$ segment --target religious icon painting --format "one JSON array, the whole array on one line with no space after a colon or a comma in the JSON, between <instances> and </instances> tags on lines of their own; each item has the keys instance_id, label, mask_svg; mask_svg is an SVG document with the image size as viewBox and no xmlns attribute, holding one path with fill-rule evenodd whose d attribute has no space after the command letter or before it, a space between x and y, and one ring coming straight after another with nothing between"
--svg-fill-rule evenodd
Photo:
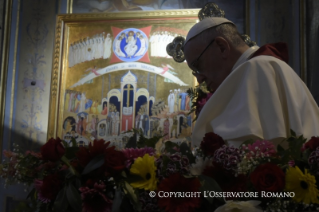
<instances>
[{"instance_id":1,"label":"religious icon painting","mask_svg":"<svg viewBox=\"0 0 319 212\"><path fill-rule=\"evenodd\" d=\"M180 10L174 11L135 12L73 15L59 15L57 21L56 38L52 79L51 102L48 137L59 137L70 142L73 137L79 145L87 145L95 139L102 139L109 141L119 149L124 148L132 134L127 132L134 128L140 129L145 137L163 136L158 148L168 140L179 143L189 141L193 125L193 116L189 114L192 104L185 90L195 86L195 80L186 63L175 63L172 57L166 53L166 47L177 35L186 36L188 30L196 23L198 10Z\"/></svg>"}]
</instances>

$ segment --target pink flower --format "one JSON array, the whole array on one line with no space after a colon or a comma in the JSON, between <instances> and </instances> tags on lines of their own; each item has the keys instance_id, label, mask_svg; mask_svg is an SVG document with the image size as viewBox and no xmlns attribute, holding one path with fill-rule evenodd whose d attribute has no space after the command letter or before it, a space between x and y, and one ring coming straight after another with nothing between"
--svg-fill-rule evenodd
<instances>
[{"instance_id":1,"label":"pink flower","mask_svg":"<svg viewBox=\"0 0 319 212\"><path fill-rule=\"evenodd\" d=\"M3 152L4 157L9 158L16 157L18 154L14 152L5 150Z\"/></svg>"},{"instance_id":2,"label":"pink flower","mask_svg":"<svg viewBox=\"0 0 319 212\"><path fill-rule=\"evenodd\" d=\"M108 199L105 195L106 191L105 193L106 185L102 182L100 183L94 183L94 185L92 189L88 187L83 187L79 188L81 194L83 211L90 212L94 212L98 211L103 212L111 212L112 204L112 200Z\"/></svg>"},{"instance_id":3,"label":"pink flower","mask_svg":"<svg viewBox=\"0 0 319 212\"><path fill-rule=\"evenodd\" d=\"M290 167L294 167L295 165L295 161L294 160L290 160L288 163L288 164Z\"/></svg>"},{"instance_id":4,"label":"pink flower","mask_svg":"<svg viewBox=\"0 0 319 212\"><path fill-rule=\"evenodd\" d=\"M249 151L254 153L249 156L256 156L257 152L259 154L263 154L265 156L275 156L276 154L276 150L274 144L272 142L265 140L258 140L252 144L249 144L246 148L245 150L249 150Z\"/></svg>"},{"instance_id":5,"label":"pink flower","mask_svg":"<svg viewBox=\"0 0 319 212\"><path fill-rule=\"evenodd\" d=\"M143 157L145 154L149 154L151 156L155 155L155 149L154 149L150 147L147 147L143 148L139 148L133 149L135 148L128 148L121 151L124 153L126 160L126 167L130 167L130 166L134 161L136 159L139 157Z\"/></svg>"},{"instance_id":6,"label":"pink flower","mask_svg":"<svg viewBox=\"0 0 319 212\"><path fill-rule=\"evenodd\" d=\"M62 181L59 175L55 173L44 177L43 180L35 179L34 182L34 186L35 188L38 192L38 199L43 202L46 203L50 202L54 200L61 189L62 187Z\"/></svg>"},{"instance_id":7,"label":"pink flower","mask_svg":"<svg viewBox=\"0 0 319 212\"><path fill-rule=\"evenodd\" d=\"M39 153L31 151L29 151L29 150L25 152L25 155L31 155L39 159L42 159L42 157L41 153Z\"/></svg>"},{"instance_id":8,"label":"pink flower","mask_svg":"<svg viewBox=\"0 0 319 212\"><path fill-rule=\"evenodd\" d=\"M213 94L214 93L207 93L205 97L203 96L204 97L200 97L197 99L196 106L196 116L198 116L200 112L206 103L210 98Z\"/></svg>"}]
</instances>

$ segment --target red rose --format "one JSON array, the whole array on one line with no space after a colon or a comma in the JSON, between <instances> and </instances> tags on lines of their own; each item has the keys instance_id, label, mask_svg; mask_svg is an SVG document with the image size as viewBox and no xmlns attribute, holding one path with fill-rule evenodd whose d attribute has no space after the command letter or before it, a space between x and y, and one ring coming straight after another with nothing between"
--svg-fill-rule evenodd
<instances>
[{"instance_id":1,"label":"red rose","mask_svg":"<svg viewBox=\"0 0 319 212\"><path fill-rule=\"evenodd\" d=\"M225 143L225 141L218 135L212 132L208 132L210 133L206 133L204 138L200 145L200 147L205 155L208 156L213 156L216 150L223 146Z\"/></svg>"},{"instance_id":2,"label":"red rose","mask_svg":"<svg viewBox=\"0 0 319 212\"><path fill-rule=\"evenodd\" d=\"M35 180L35 187L38 192L38 198L43 202L49 202L55 199L62 187L62 181L60 177L56 174L52 174L45 177L44 177L43 181L39 180Z\"/></svg>"},{"instance_id":3,"label":"red rose","mask_svg":"<svg viewBox=\"0 0 319 212\"><path fill-rule=\"evenodd\" d=\"M302 149L303 151L307 149L310 149L312 151L316 150L316 149L319 145L319 137L311 137L311 138L308 142L303 145L303 149Z\"/></svg>"},{"instance_id":4,"label":"red rose","mask_svg":"<svg viewBox=\"0 0 319 212\"><path fill-rule=\"evenodd\" d=\"M110 147L105 150L105 166L108 173L115 174L121 171L125 168L125 163L126 159L124 153L120 151L115 150L115 147Z\"/></svg>"},{"instance_id":5,"label":"red rose","mask_svg":"<svg viewBox=\"0 0 319 212\"><path fill-rule=\"evenodd\" d=\"M41 151L42 157L44 160L49 160L53 162L60 160L62 156L63 156L65 152L65 148L63 146L59 137L56 139L51 138L48 142L41 147Z\"/></svg>"},{"instance_id":6,"label":"red rose","mask_svg":"<svg viewBox=\"0 0 319 212\"><path fill-rule=\"evenodd\" d=\"M251 173L250 178L252 183L257 191L276 192L282 191L284 189L285 185L285 175L283 171L276 164L270 163L267 163L260 165Z\"/></svg>"},{"instance_id":7,"label":"red rose","mask_svg":"<svg viewBox=\"0 0 319 212\"><path fill-rule=\"evenodd\" d=\"M78 153L77 151L76 155L79 161L79 163L83 168L94 158L99 155L102 155L108 147L110 143L111 142L106 142L102 139L98 140L96 138L93 142L88 145L88 147L80 147Z\"/></svg>"},{"instance_id":8,"label":"red rose","mask_svg":"<svg viewBox=\"0 0 319 212\"><path fill-rule=\"evenodd\" d=\"M102 139L98 140L94 140L92 146L91 142L88 147L89 148L84 147L80 147L79 151L76 154L77 157L79 161L79 163L84 169L88 163L94 158L99 155L104 155L104 164L96 170L95 170L90 174L94 175L98 175L98 173L102 173L107 172L107 174L115 174L119 172L125 168L125 161L126 161L124 153L120 151L115 150L115 147L109 147L110 142L106 142Z\"/></svg>"},{"instance_id":9,"label":"red rose","mask_svg":"<svg viewBox=\"0 0 319 212\"><path fill-rule=\"evenodd\" d=\"M185 194L185 196L178 197L180 196L174 196L167 198L159 198L158 203L159 207L163 208L167 212L189 212L193 211L200 206L200 198L198 194L195 196L187 197L185 192L190 192L192 193L199 192L199 189L201 185L198 178L186 178L179 173L175 173L166 178L159 184L158 188L158 192L161 191L166 193L175 192L181 192Z\"/></svg>"}]
</instances>

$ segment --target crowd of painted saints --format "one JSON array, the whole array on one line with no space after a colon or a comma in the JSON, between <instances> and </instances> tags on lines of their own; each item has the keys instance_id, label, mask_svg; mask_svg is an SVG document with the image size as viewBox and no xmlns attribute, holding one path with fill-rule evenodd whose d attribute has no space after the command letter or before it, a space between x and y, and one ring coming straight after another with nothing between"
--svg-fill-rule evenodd
<instances>
[{"instance_id":1,"label":"crowd of painted saints","mask_svg":"<svg viewBox=\"0 0 319 212\"><path fill-rule=\"evenodd\" d=\"M174 38L181 35L176 33L165 31L156 31L152 33L150 37L150 47L151 45L150 52L150 56L155 57L159 57L170 58L172 57L168 55L166 51L166 46L173 41Z\"/></svg>"},{"instance_id":2,"label":"crowd of painted saints","mask_svg":"<svg viewBox=\"0 0 319 212\"><path fill-rule=\"evenodd\" d=\"M69 52L68 57L69 67L71 67L79 63L80 63L97 59L106 59L110 57L111 56L112 40L111 35L112 34L103 32L104 33L99 33L94 35L90 37L83 38L70 44Z\"/></svg>"},{"instance_id":3,"label":"crowd of painted saints","mask_svg":"<svg viewBox=\"0 0 319 212\"><path fill-rule=\"evenodd\" d=\"M73 67L75 65L80 63L97 59L105 59L110 58L112 51L113 42L111 34L109 33L102 32L89 37L83 38L70 44L68 60L69 62L69 67ZM115 53L120 57L124 57L129 58L133 57L142 56L146 51L147 44L146 43L146 39L138 32L129 31L129 32L120 34L114 43L115 47L114 48ZM163 31L159 30L154 32L150 35L149 41L150 45L150 50L149 54L153 57L159 57L170 58L166 51L166 48L162 48L169 44L178 34L173 32ZM125 49L121 48L121 43L124 38L126 44L124 48ZM136 44L137 40L140 40L139 48Z\"/></svg>"},{"instance_id":4,"label":"crowd of painted saints","mask_svg":"<svg viewBox=\"0 0 319 212\"><path fill-rule=\"evenodd\" d=\"M85 98L85 93L82 93L68 90L66 93L65 104L65 115L66 117L63 124L64 136L67 139L73 137L85 137L89 140L104 138L115 138L121 135L120 125L121 119L120 109L113 103L94 101ZM150 105L150 109L148 103L142 104L136 112L133 125L135 129L140 129L146 137L163 136L163 141L164 141L190 135L192 123L191 116L187 114L191 106L191 101L185 90L177 89L170 91L167 100L168 104L163 100L159 100Z\"/></svg>"}]
</instances>

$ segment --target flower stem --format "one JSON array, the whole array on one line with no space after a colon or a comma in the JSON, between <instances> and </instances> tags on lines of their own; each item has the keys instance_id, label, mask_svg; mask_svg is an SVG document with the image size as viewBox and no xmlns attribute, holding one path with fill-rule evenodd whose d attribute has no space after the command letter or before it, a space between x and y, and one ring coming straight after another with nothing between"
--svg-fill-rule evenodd
<instances>
[{"instance_id":1,"label":"flower stem","mask_svg":"<svg viewBox=\"0 0 319 212\"><path fill-rule=\"evenodd\" d=\"M72 174L77 175L79 175L77 172L70 163L68 159L64 156L62 156L61 160L68 166Z\"/></svg>"}]
</instances>

